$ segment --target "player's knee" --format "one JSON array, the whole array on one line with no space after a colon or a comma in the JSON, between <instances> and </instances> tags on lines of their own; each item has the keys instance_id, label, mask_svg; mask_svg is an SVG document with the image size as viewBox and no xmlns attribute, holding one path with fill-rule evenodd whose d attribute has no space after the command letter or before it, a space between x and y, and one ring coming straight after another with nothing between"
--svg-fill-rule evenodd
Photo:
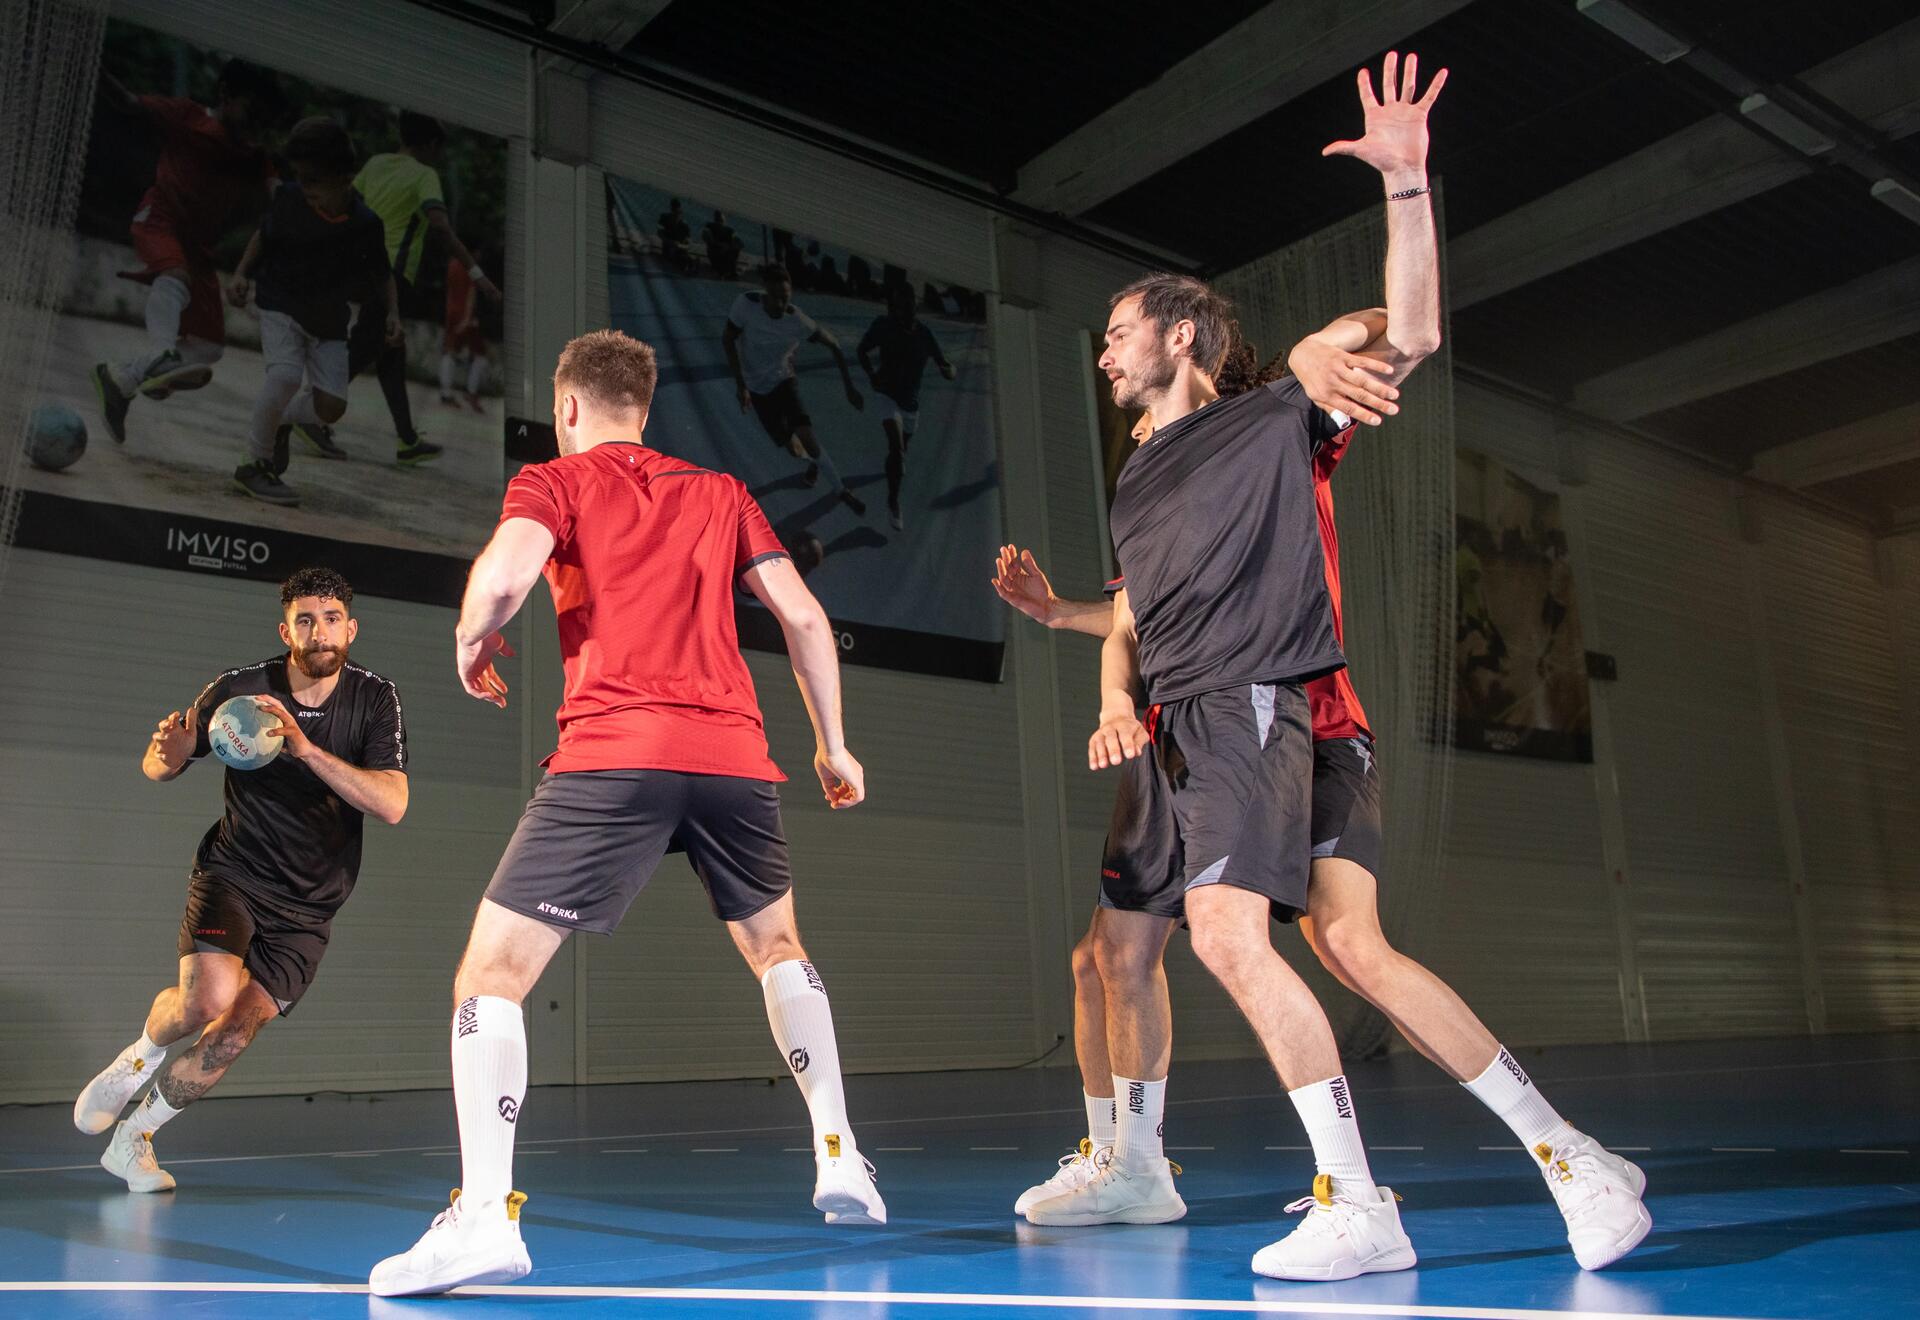
<instances>
[{"instance_id":1,"label":"player's knee","mask_svg":"<svg viewBox=\"0 0 1920 1320\"><path fill-rule=\"evenodd\" d=\"M202 981L195 984L182 993L181 1010L190 1030L197 1029L217 1020L232 1008L237 999L239 986L235 984Z\"/></svg>"},{"instance_id":2,"label":"player's knee","mask_svg":"<svg viewBox=\"0 0 1920 1320\"><path fill-rule=\"evenodd\" d=\"M1102 931L1093 936L1095 966L1102 982L1119 986L1133 985L1152 976L1159 959L1159 949L1151 942L1117 937L1110 932Z\"/></svg>"},{"instance_id":3,"label":"player's knee","mask_svg":"<svg viewBox=\"0 0 1920 1320\"><path fill-rule=\"evenodd\" d=\"M1260 945L1266 941L1264 929L1256 937L1230 923L1215 921L1195 921L1192 925L1192 946L1196 956L1216 978L1229 985L1239 982L1261 953Z\"/></svg>"},{"instance_id":4,"label":"player's knee","mask_svg":"<svg viewBox=\"0 0 1920 1320\"><path fill-rule=\"evenodd\" d=\"M1316 950L1325 966L1345 983L1358 988L1376 980L1394 956L1382 933L1365 922L1339 922L1324 927L1319 931Z\"/></svg>"},{"instance_id":5,"label":"player's knee","mask_svg":"<svg viewBox=\"0 0 1920 1320\"><path fill-rule=\"evenodd\" d=\"M314 411L323 423L330 425L339 421L345 414L348 400L316 390L313 397Z\"/></svg>"},{"instance_id":6,"label":"player's knee","mask_svg":"<svg viewBox=\"0 0 1920 1320\"><path fill-rule=\"evenodd\" d=\"M1072 971L1076 982L1081 988L1097 990L1102 984L1094 935L1089 931L1073 948L1071 958Z\"/></svg>"}]
</instances>

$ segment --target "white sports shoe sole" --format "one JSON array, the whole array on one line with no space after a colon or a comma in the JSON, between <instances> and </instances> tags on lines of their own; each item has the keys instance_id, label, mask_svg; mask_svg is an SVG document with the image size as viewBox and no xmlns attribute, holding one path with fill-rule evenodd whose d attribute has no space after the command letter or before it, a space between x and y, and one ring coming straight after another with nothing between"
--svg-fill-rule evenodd
<instances>
[{"instance_id":1,"label":"white sports shoe sole","mask_svg":"<svg viewBox=\"0 0 1920 1320\"><path fill-rule=\"evenodd\" d=\"M461 1286L510 1283L531 1273L530 1259L523 1242L516 1242L511 1245L472 1251L446 1262L433 1271L421 1271L400 1267L385 1270L386 1262L375 1268L369 1282L371 1295L386 1297L424 1295L442 1293Z\"/></svg>"},{"instance_id":2,"label":"white sports shoe sole","mask_svg":"<svg viewBox=\"0 0 1920 1320\"><path fill-rule=\"evenodd\" d=\"M817 1187L813 1202L814 1208L824 1213L829 1224L882 1226L887 1222L886 1208L875 1188L870 1201L856 1190L844 1187Z\"/></svg>"},{"instance_id":3,"label":"white sports shoe sole","mask_svg":"<svg viewBox=\"0 0 1920 1320\"><path fill-rule=\"evenodd\" d=\"M1287 1267L1269 1262L1263 1266L1260 1253L1254 1257L1252 1267L1254 1272L1273 1278L1294 1281L1324 1282L1353 1278L1366 1273L1402 1271L1417 1265L1417 1255L1410 1246L1392 1248L1365 1259L1347 1257L1318 1268Z\"/></svg>"},{"instance_id":4,"label":"white sports shoe sole","mask_svg":"<svg viewBox=\"0 0 1920 1320\"><path fill-rule=\"evenodd\" d=\"M157 1193L175 1190L177 1183L173 1176L164 1170L159 1170L157 1175L151 1175L123 1163L117 1156L117 1147L111 1144L100 1158L100 1164L103 1169L127 1183L129 1190L135 1193Z\"/></svg>"},{"instance_id":5,"label":"white sports shoe sole","mask_svg":"<svg viewBox=\"0 0 1920 1320\"><path fill-rule=\"evenodd\" d=\"M1636 1220L1622 1235L1600 1253L1588 1252L1584 1255L1576 1251L1576 1259L1583 1270L1598 1271L1626 1256L1645 1240L1652 1228L1652 1217L1643 1202L1638 1202ZM1644 1171L1631 1161L1623 1161L1631 1177L1635 1198L1644 1197L1647 1181Z\"/></svg>"},{"instance_id":6,"label":"white sports shoe sole","mask_svg":"<svg viewBox=\"0 0 1920 1320\"><path fill-rule=\"evenodd\" d=\"M1170 1198L1122 1207L1107 1212L1049 1213L1045 1208L1047 1202L1043 1201L1029 1207L1025 1217L1034 1225L1053 1227L1077 1227L1109 1224L1152 1225L1176 1221L1187 1214L1187 1206L1177 1193Z\"/></svg>"}]
</instances>

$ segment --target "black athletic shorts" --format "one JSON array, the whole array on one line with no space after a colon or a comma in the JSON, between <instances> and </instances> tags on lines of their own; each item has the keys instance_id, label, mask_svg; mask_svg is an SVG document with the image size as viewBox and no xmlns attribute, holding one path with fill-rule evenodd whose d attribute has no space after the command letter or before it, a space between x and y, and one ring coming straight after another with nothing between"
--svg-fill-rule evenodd
<instances>
[{"instance_id":1,"label":"black athletic shorts","mask_svg":"<svg viewBox=\"0 0 1920 1320\"><path fill-rule=\"evenodd\" d=\"M1351 861L1378 877L1383 841L1380 783L1371 742L1364 739L1337 739L1315 742L1312 799L1312 855L1315 859L1334 858Z\"/></svg>"},{"instance_id":2,"label":"black athletic shorts","mask_svg":"<svg viewBox=\"0 0 1920 1320\"><path fill-rule=\"evenodd\" d=\"M612 933L668 851L685 851L719 918L736 922L751 917L792 889L791 872L775 784L762 780L661 770L610 770L547 774L536 788L484 896L500 906L562 929Z\"/></svg>"},{"instance_id":3,"label":"black athletic shorts","mask_svg":"<svg viewBox=\"0 0 1920 1320\"><path fill-rule=\"evenodd\" d=\"M179 956L213 952L240 956L247 971L275 1001L282 1015L289 1013L313 981L330 938L331 913L324 920L301 920L276 909L241 885L195 870L190 877L187 900L178 940Z\"/></svg>"},{"instance_id":4,"label":"black athletic shorts","mask_svg":"<svg viewBox=\"0 0 1920 1320\"><path fill-rule=\"evenodd\" d=\"M1181 918L1187 890L1220 882L1266 896L1277 919L1289 922L1305 911L1310 870L1313 760L1309 703L1300 684L1263 684L1226 689L1160 705L1151 721L1153 740L1145 754L1123 765L1121 782L1102 861L1102 906Z\"/></svg>"},{"instance_id":5,"label":"black athletic shorts","mask_svg":"<svg viewBox=\"0 0 1920 1320\"><path fill-rule=\"evenodd\" d=\"M796 431L812 424L799 395L795 378L789 377L768 394L748 394L755 413L774 445L779 448L785 448Z\"/></svg>"}]
</instances>

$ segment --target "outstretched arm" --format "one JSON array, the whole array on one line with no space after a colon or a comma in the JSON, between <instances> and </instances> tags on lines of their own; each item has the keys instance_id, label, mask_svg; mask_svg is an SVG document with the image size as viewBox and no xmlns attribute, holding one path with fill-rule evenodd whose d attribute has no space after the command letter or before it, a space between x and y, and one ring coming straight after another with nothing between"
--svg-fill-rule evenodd
<instances>
[{"instance_id":1,"label":"outstretched arm","mask_svg":"<svg viewBox=\"0 0 1920 1320\"><path fill-rule=\"evenodd\" d=\"M430 228L442 236L451 255L468 269L474 287L489 298L498 301L502 296L499 288L487 275L479 264L476 257L461 240L452 226L445 206L428 206L424 212Z\"/></svg>"},{"instance_id":2,"label":"outstretched arm","mask_svg":"<svg viewBox=\"0 0 1920 1320\"><path fill-rule=\"evenodd\" d=\"M1109 600L1089 601L1063 599L1054 594L1049 581L1030 551L1007 544L1000 549L992 585L1001 599L1030 618L1050 628L1063 628L1103 638L1112 630L1114 607Z\"/></svg>"},{"instance_id":3,"label":"outstretched arm","mask_svg":"<svg viewBox=\"0 0 1920 1320\"><path fill-rule=\"evenodd\" d=\"M488 701L505 709L507 688L492 664L495 656L511 657L514 653L498 631L517 613L556 545L553 531L531 518L510 517L503 521L471 569L456 633L456 666L464 689L476 699Z\"/></svg>"},{"instance_id":4,"label":"outstretched arm","mask_svg":"<svg viewBox=\"0 0 1920 1320\"><path fill-rule=\"evenodd\" d=\"M864 403L863 398L855 386L846 355L835 337L824 329L817 329L812 337L813 341L827 348L832 355L842 378L848 403L856 409L863 409Z\"/></svg>"},{"instance_id":5,"label":"outstretched arm","mask_svg":"<svg viewBox=\"0 0 1920 1320\"><path fill-rule=\"evenodd\" d=\"M1427 186L1428 114L1448 76L1444 68L1434 77L1424 95L1417 97L1417 56L1409 53L1402 68L1397 53L1388 53L1382 68L1383 99L1375 97L1370 71L1362 68L1357 79L1367 129L1361 139L1329 143L1322 155L1346 155L1361 159L1380 172L1387 196L1386 323L1385 331L1361 351L1393 368L1387 382L1397 384L1440 344L1439 267L1436 230Z\"/></svg>"},{"instance_id":6,"label":"outstretched arm","mask_svg":"<svg viewBox=\"0 0 1920 1320\"><path fill-rule=\"evenodd\" d=\"M838 648L827 615L802 580L791 559L783 556L752 565L743 575L744 585L775 617L782 628L793 669L816 736L815 768L828 804L835 809L851 807L864 800L864 769L845 746L841 706Z\"/></svg>"},{"instance_id":7,"label":"outstretched arm","mask_svg":"<svg viewBox=\"0 0 1920 1320\"><path fill-rule=\"evenodd\" d=\"M1139 756L1150 740L1135 713L1141 696L1135 625L1126 591L1122 589L1114 599L1112 628L1103 645L1102 658L1100 723L1089 742L1089 768L1101 770Z\"/></svg>"}]
</instances>

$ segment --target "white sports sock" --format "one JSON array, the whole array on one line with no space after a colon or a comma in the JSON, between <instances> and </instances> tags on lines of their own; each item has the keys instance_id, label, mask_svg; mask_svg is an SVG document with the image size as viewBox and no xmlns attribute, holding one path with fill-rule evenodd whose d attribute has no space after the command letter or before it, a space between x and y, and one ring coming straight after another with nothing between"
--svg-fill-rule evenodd
<instances>
[{"instance_id":1,"label":"white sports sock","mask_svg":"<svg viewBox=\"0 0 1920 1320\"><path fill-rule=\"evenodd\" d=\"M846 487L830 455L823 445L817 456L810 456L810 461L816 463L827 477L832 489L839 493L845 491Z\"/></svg>"},{"instance_id":2,"label":"white sports sock","mask_svg":"<svg viewBox=\"0 0 1920 1320\"><path fill-rule=\"evenodd\" d=\"M1494 1059L1480 1075L1461 1084L1505 1123L1528 1150L1540 1144L1555 1145L1573 1130L1545 1099L1524 1070L1504 1047L1498 1047Z\"/></svg>"},{"instance_id":3,"label":"white sports sock","mask_svg":"<svg viewBox=\"0 0 1920 1320\"><path fill-rule=\"evenodd\" d=\"M318 426L326 424L316 411L314 393L311 385L303 386L283 410L281 420L283 424Z\"/></svg>"},{"instance_id":4,"label":"white sports sock","mask_svg":"<svg viewBox=\"0 0 1920 1320\"><path fill-rule=\"evenodd\" d=\"M144 309L144 320L152 352L156 355L176 348L180 337L180 321L191 300L191 290L185 281L171 273L158 276L150 286Z\"/></svg>"},{"instance_id":5,"label":"white sports sock","mask_svg":"<svg viewBox=\"0 0 1920 1320\"><path fill-rule=\"evenodd\" d=\"M144 1028L141 1037L127 1049L141 1059L147 1069L156 1068L166 1057L167 1047L153 1043Z\"/></svg>"},{"instance_id":6,"label":"white sports sock","mask_svg":"<svg viewBox=\"0 0 1920 1320\"><path fill-rule=\"evenodd\" d=\"M450 353L443 352L440 358L438 378L440 395L444 400L452 397L456 365L454 356Z\"/></svg>"},{"instance_id":7,"label":"white sports sock","mask_svg":"<svg viewBox=\"0 0 1920 1320\"><path fill-rule=\"evenodd\" d=\"M157 1083L148 1090L145 1098L126 1121L137 1131L150 1135L184 1111L169 1104L162 1095Z\"/></svg>"},{"instance_id":8,"label":"white sports sock","mask_svg":"<svg viewBox=\"0 0 1920 1320\"><path fill-rule=\"evenodd\" d=\"M761 979L766 1007L775 1042L786 1058L812 1119L815 1153L838 1154L837 1144L854 1145L846 1108L836 1037L828 997L821 979L809 960L790 960L773 965Z\"/></svg>"},{"instance_id":9,"label":"white sports sock","mask_svg":"<svg viewBox=\"0 0 1920 1320\"><path fill-rule=\"evenodd\" d=\"M462 1001L453 1017L451 1045L452 1068L462 1161L461 1199L463 1210L503 1204L512 1187L512 1161L517 1119L527 1084L527 1049L520 1005L497 996L472 996Z\"/></svg>"},{"instance_id":10,"label":"white sports sock","mask_svg":"<svg viewBox=\"0 0 1920 1320\"><path fill-rule=\"evenodd\" d=\"M1318 1173L1331 1176L1336 1190L1359 1202L1368 1203L1378 1199L1360 1132L1347 1079L1343 1075L1288 1091L1312 1145Z\"/></svg>"},{"instance_id":11,"label":"white sports sock","mask_svg":"<svg viewBox=\"0 0 1920 1320\"><path fill-rule=\"evenodd\" d=\"M1166 1080L1150 1081L1123 1078L1116 1075L1114 1079L1117 1129L1114 1145L1115 1159L1123 1165L1138 1170L1150 1167L1153 1162L1165 1158L1162 1142Z\"/></svg>"},{"instance_id":12,"label":"white sports sock","mask_svg":"<svg viewBox=\"0 0 1920 1320\"><path fill-rule=\"evenodd\" d=\"M302 375L297 368L269 366L253 411L249 439L249 454L255 460L269 461L273 458L275 435L294 396L301 388Z\"/></svg>"},{"instance_id":13,"label":"white sports sock","mask_svg":"<svg viewBox=\"0 0 1920 1320\"><path fill-rule=\"evenodd\" d=\"M1083 1091L1089 1138L1095 1148L1112 1147L1117 1139L1117 1127L1118 1115L1117 1102L1114 1096L1097 1097Z\"/></svg>"},{"instance_id":14,"label":"white sports sock","mask_svg":"<svg viewBox=\"0 0 1920 1320\"><path fill-rule=\"evenodd\" d=\"M467 392L472 395L478 395L485 383L488 363L484 355L476 352L472 354L467 374Z\"/></svg>"}]
</instances>

